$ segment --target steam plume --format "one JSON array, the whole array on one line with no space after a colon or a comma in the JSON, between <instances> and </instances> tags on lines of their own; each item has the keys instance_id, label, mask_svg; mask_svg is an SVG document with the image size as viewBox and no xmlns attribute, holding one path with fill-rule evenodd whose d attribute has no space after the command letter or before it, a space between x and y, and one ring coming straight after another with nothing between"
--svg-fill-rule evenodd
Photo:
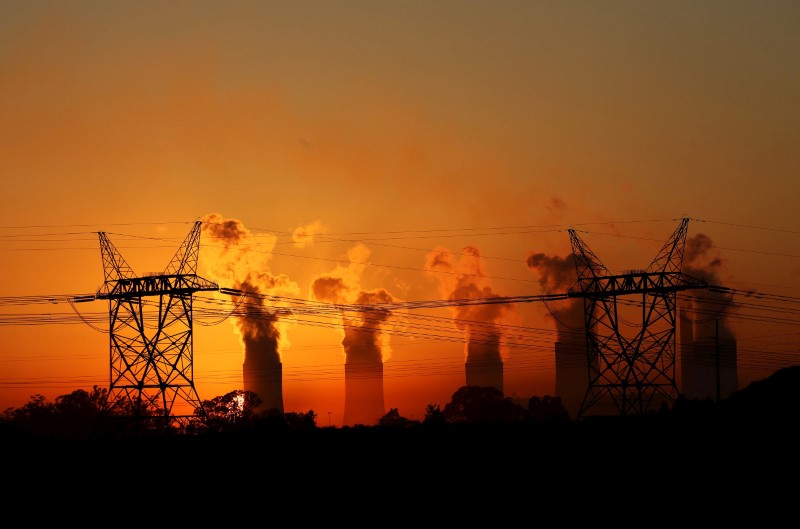
<instances>
[{"instance_id":1,"label":"steam plume","mask_svg":"<svg viewBox=\"0 0 800 529\"><path fill-rule=\"evenodd\" d=\"M321 222L317 220L308 224L296 228L292 235L295 247L300 248L304 248L313 244L317 234L324 233L325 229Z\"/></svg>"},{"instance_id":2,"label":"steam plume","mask_svg":"<svg viewBox=\"0 0 800 529\"><path fill-rule=\"evenodd\" d=\"M277 238L271 234L253 234L237 219L225 219L215 212L204 217L203 230L210 242L203 247L204 255L203 263L210 277L221 286L245 292L246 296L233 319L235 330L239 336L244 351L243 372L244 389L258 395L262 409L283 411L281 351L290 345L286 337L286 324L281 317L288 309L268 300L267 296L297 297L299 293L297 285L284 275L272 275L268 266ZM233 295L237 302L240 296Z\"/></svg>"},{"instance_id":3,"label":"steam plume","mask_svg":"<svg viewBox=\"0 0 800 529\"><path fill-rule=\"evenodd\" d=\"M311 297L316 300L328 303L366 305L391 303L397 301L386 289L363 290L360 285L360 277L370 252L365 245L359 244L348 251L349 265L345 267L338 265L332 272L318 276L311 284ZM376 308L371 310L348 313L343 312L341 317L343 336L342 345L346 363L383 362L391 357L391 346L389 336L385 332L392 316L392 311Z\"/></svg>"},{"instance_id":4,"label":"steam plume","mask_svg":"<svg viewBox=\"0 0 800 529\"><path fill-rule=\"evenodd\" d=\"M465 333L465 354L467 362L487 362L502 361L507 354L504 339L505 332L502 326L517 323L518 317L512 304L455 305L452 310L457 328ZM479 249L473 246L465 246L460 259L457 263L454 256L447 248L437 248L426 256L425 269L436 277L442 296L449 300L500 298L493 288L485 272Z\"/></svg>"},{"instance_id":5,"label":"steam plume","mask_svg":"<svg viewBox=\"0 0 800 529\"><path fill-rule=\"evenodd\" d=\"M704 234L700 233L686 240L683 264L684 273L712 284L719 284L725 268L723 261L714 248L711 238ZM703 301L690 293L684 303L685 307L695 313L698 320L717 320L719 333L721 338L734 338L734 332L727 320L727 316L732 308L732 303L730 298L724 294L711 292L703 292Z\"/></svg>"},{"instance_id":6,"label":"steam plume","mask_svg":"<svg viewBox=\"0 0 800 529\"><path fill-rule=\"evenodd\" d=\"M345 267L338 265L334 271L317 277L311 284L311 298L328 303L364 305L358 310L341 310L341 322L343 337L341 343L345 361L345 405L343 423L348 425L363 424L374 424L385 414L383 384L383 362L390 357L390 345L387 326L392 315L390 310L371 305L391 303L396 299L384 289L362 290L359 280L370 251L363 244L359 244L348 251L349 265Z\"/></svg>"},{"instance_id":7,"label":"steam plume","mask_svg":"<svg viewBox=\"0 0 800 529\"><path fill-rule=\"evenodd\" d=\"M698 399L713 397L718 399L726 398L738 388L738 358L736 340L727 318L733 307L732 300L724 294L708 291L687 291L679 296L681 340L681 392L689 398ZM686 240L682 272L712 284L719 284L724 268L724 263L715 250L711 239L702 233Z\"/></svg>"},{"instance_id":8,"label":"steam plume","mask_svg":"<svg viewBox=\"0 0 800 529\"><path fill-rule=\"evenodd\" d=\"M210 213L203 218L203 232L208 242L203 248L203 263L208 270L207 275L221 286L252 293L245 301L247 308L242 315L234 319L244 350L245 360L258 358L265 362L280 362L282 350L290 345L286 337L286 324L278 317L282 309L275 304L269 305L262 296L298 297L299 293L298 285L283 274L275 275L270 272L269 265L277 238L272 234L253 234L241 221L234 219L224 219L219 213Z\"/></svg>"},{"instance_id":9,"label":"steam plume","mask_svg":"<svg viewBox=\"0 0 800 529\"><path fill-rule=\"evenodd\" d=\"M551 256L540 253L531 253L527 259L527 264L530 269L538 273L540 285L543 293L555 292L559 293L566 292L578 279L573 257L570 253L567 257ZM555 322L558 335L558 341L565 342L581 339L584 322L584 310L582 301L577 297L547 305L549 312L548 317Z\"/></svg>"}]
</instances>

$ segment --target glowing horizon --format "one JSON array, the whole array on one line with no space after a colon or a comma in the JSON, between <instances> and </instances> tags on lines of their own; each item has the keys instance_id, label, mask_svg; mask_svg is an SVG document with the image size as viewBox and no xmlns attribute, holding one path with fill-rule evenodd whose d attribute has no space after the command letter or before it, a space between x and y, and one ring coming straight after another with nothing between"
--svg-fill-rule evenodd
<instances>
[{"instance_id":1,"label":"glowing horizon","mask_svg":"<svg viewBox=\"0 0 800 529\"><path fill-rule=\"evenodd\" d=\"M429 403L444 405L464 381L470 333L503 360L505 393L518 398L554 394L555 343L580 325L583 307L573 299L488 306L414 308L414 303L464 296L515 298L565 292L571 284L569 228L575 229L611 272L646 268L682 218L690 217L684 266L729 288L785 298L769 312L770 299L734 295L730 326L739 344L740 387L800 360L793 330L800 278L800 221L795 213L800 171L796 58L800 53L796 4L710 1L700 5L611 3L507 4L484 2L381 6L352 2L300 6L268 2L167 4L85 1L69 5L49 1L0 4L0 154L4 203L0 213L0 248L5 279L0 284L0 409L22 406L35 394L54 397L109 382L108 309L99 300L75 305L91 325L82 322L61 296L96 293L104 281L97 233L105 231L138 275L163 270L193 223L204 219L198 275L232 289L252 289L292 301L356 303L359 297L408 304L380 323L380 340L358 345L383 358L385 406L418 420ZM320 424L341 424L344 402L344 329L341 314L281 307L264 297L263 310L295 309L262 329L196 315L193 376L203 400L240 388L247 345L270 348L282 365L285 410L318 413ZM196 302L200 308L229 307L232 297L215 292ZM16 305L11 299L41 296L41 303Z\"/></svg>"}]
</instances>

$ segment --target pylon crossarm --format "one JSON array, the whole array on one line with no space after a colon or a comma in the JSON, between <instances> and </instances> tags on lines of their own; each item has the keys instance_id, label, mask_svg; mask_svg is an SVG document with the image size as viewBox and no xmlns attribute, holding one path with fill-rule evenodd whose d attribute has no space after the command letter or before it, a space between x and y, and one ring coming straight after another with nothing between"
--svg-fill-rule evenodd
<instances>
[{"instance_id":1,"label":"pylon crossarm","mask_svg":"<svg viewBox=\"0 0 800 529\"><path fill-rule=\"evenodd\" d=\"M608 270L597 257L580 238L574 229L568 230L569 235L578 278L578 284L581 285L587 280L593 278L611 275Z\"/></svg>"},{"instance_id":2,"label":"pylon crossarm","mask_svg":"<svg viewBox=\"0 0 800 529\"><path fill-rule=\"evenodd\" d=\"M159 276L147 276L108 281L102 291L97 294L97 299L118 299L133 298L138 296L175 295L190 295L198 291L215 291L220 289L217 284L195 275L163 275Z\"/></svg>"},{"instance_id":3,"label":"pylon crossarm","mask_svg":"<svg viewBox=\"0 0 800 529\"><path fill-rule=\"evenodd\" d=\"M669 239L660 250L648 268L648 272L657 272L680 273L684 254L685 243L685 239L688 229L689 218L683 218L678 226Z\"/></svg>"},{"instance_id":4,"label":"pylon crossarm","mask_svg":"<svg viewBox=\"0 0 800 529\"><path fill-rule=\"evenodd\" d=\"M113 244L109 240L104 232L98 232L100 243L102 263L103 265L105 282L107 283L112 280L132 278L136 275L128 264Z\"/></svg>"},{"instance_id":5,"label":"pylon crossarm","mask_svg":"<svg viewBox=\"0 0 800 529\"><path fill-rule=\"evenodd\" d=\"M640 293L655 294L663 294L691 289L700 289L709 287L707 283L680 272L655 272L635 271L629 273L599 277L586 278L568 291L568 296L573 298L582 297L601 298Z\"/></svg>"},{"instance_id":6,"label":"pylon crossarm","mask_svg":"<svg viewBox=\"0 0 800 529\"><path fill-rule=\"evenodd\" d=\"M164 275L191 275L196 274L199 252L199 246L202 222L196 221L193 227L165 269Z\"/></svg>"}]
</instances>

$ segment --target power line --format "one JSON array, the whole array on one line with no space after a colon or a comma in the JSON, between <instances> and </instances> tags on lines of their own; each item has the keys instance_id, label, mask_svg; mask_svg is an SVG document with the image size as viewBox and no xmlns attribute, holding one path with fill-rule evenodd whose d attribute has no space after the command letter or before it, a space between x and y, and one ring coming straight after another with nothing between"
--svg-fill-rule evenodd
<instances>
[{"instance_id":1,"label":"power line","mask_svg":"<svg viewBox=\"0 0 800 529\"><path fill-rule=\"evenodd\" d=\"M188 225L193 224L194 221L166 221L164 222L142 222L120 223L102 223L80 224L40 224L20 225L0 226L0 229L29 229L52 228L67 228L78 227L101 226L128 226L151 225L168 225L173 224Z\"/></svg>"},{"instance_id":2,"label":"power line","mask_svg":"<svg viewBox=\"0 0 800 529\"><path fill-rule=\"evenodd\" d=\"M781 233L796 234L794 235L800 234L800 231L779 228L751 225L739 224L735 223L700 219L694 218L690 219L697 222L710 223L729 226L752 229L758 230L779 232Z\"/></svg>"},{"instance_id":3,"label":"power line","mask_svg":"<svg viewBox=\"0 0 800 529\"><path fill-rule=\"evenodd\" d=\"M284 318L290 323L341 329L345 328L428 341L466 343L464 331L453 328L460 323L471 326L473 331L472 338L478 343L499 344L490 330L495 327L513 336L502 343L521 354L525 351L535 352L552 351L552 338L559 335L551 329L549 336L540 329L487 322L478 322L401 312L417 309L435 309L482 304L564 300L566 296L557 298L548 296L520 296L481 298L462 300L427 300L377 305L334 305L291 298L279 298L275 296L262 296L260 300L286 304L290 310ZM775 294L725 288L722 292L746 298L735 303L735 311L725 312L725 317L745 321L765 322L796 327L800 322L790 317L780 318L775 315L791 316L799 312L796 306L800 298ZM217 309L197 309L198 322L212 318L245 317L258 317L258 311L265 309L259 304L247 304L234 305L229 301L220 304L216 299ZM73 314L37 312L0 315L0 324L9 321L25 325L37 325L59 323L81 323ZM70 303L74 297L61 295L40 296L12 296L0 298L0 305L11 306ZM759 364L750 359L739 365L761 367L767 363L778 364L791 360L794 353L755 348L739 350L742 354L760 355ZM383 327L383 319L370 317L376 311L392 311L394 318L403 320L401 327ZM731 301L689 295L687 299L726 307ZM88 313L82 323L108 321L108 313ZM361 325L348 325L342 322L341 315L345 313L359 314ZM717 311L694 310L695 315L721 314ZM161 238L132 236L148 240L166 240ZM621 304L637 305L622 299ZM230 290L225 294L237 294Z\"/></svg>"}]
</instances>

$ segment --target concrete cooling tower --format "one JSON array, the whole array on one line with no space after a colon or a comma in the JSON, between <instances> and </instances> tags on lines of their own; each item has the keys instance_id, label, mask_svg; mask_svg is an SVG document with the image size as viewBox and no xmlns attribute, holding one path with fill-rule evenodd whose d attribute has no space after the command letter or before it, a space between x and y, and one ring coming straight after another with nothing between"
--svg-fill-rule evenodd
<instances>
[{"instance_id":1,"label":"concrete cooling tower","mask_svg":"<svg viewBox=\"0 0 800 529\"><path fill-rule=\"evenodd\" d=\"M690 399L725 399L738 389L738 381L737 368L738 364L736 339L725 329L721 329L715 320L703 321L692 321L682 310L680 314L681 378L681 394Z\"/></svg>"},{"instance_id":2,"label":"concrete cooling tower","mask_svg":"<svg viewBox=\"0 0 800 529\"><path fill-rule=\"evenodd\" d=\"M470 386L493 387L502 392L504 391L504 382L503 361L499 359L468 360L465 364L466 385Z\"/></svg>"},{"instance_id":3,"label":"concrete cooling tower","mask_svg":"<svg viewBox=\"0 0 800 529\"><path fill-rule=\"evenodd\" d=\"M586 344L581 335L571 339L562 341L556 341L554 345L556 370L555 375L555 394L561 398L564 405L571 418L576 418L589 387L589 374Z\"/></svg>"},{"instance_id":4,"label":"concrete cooling tower","mask_svg":"<svg viewBox=\"0 0 800 529\"><path fill-rule=\"evenodd\" d=\"M259 365L258 363L250 362L246 359L243 365L243 378L244 390L256 393L262 402L257 411L264 411L274 409L282 413L284 412L282 393L282 363L274 363L267 365Z\"/></svg>"},{"instance_id":5,"label":"concrete cooling tower","mask_svg":"<svg viewBox=\"0 0 800 529\"><path fill-rule=\"evenodd\" d=\"M360 424L372 426L378 423L379 419L385 415L383 380L383 362L350 362L345 364L345 399L343 424L349 426Z\"/></svg>"}]
</instances>

